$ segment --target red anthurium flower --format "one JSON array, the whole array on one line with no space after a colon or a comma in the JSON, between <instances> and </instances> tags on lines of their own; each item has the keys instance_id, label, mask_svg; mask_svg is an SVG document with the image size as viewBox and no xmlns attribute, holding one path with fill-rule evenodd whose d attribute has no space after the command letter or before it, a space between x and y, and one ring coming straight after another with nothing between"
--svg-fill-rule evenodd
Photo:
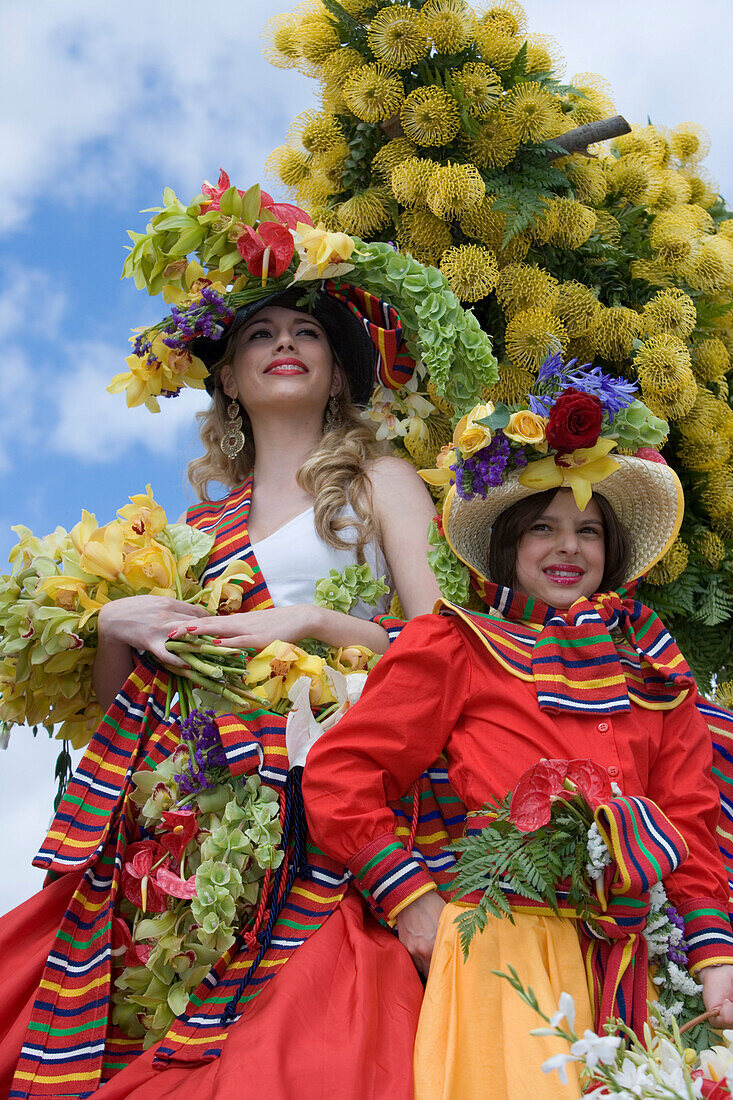
<instances>
[{"instance_id":1,"label":"red anthurium flower","mask_svg":"<svg viewBox=\"0 0 733 1100\"><path fill-rule=\"evenodd\" d=\"M132 844L127 848L126 859L123 869L121 884L123 894L135 907L152 912L164 912L167 908L166 895L150 876L153 866L161 860L168 858L168 852L156 841L151 839Z\"/></svg>"},{"instance_id":2,"label":"red anthurium flower","mask_svg":"<svg viewBox=\"0 0 733 1100\"><path fill-rule=\"evenodd\" d=\"M159 837L160 844L173 856L176 862L180 863L184 851L188 844L195 838L199 831L198 820L196 813L190 810L176 810L162 812L162 819L169 831Z\"/></svg>"},{"instance_id":3,"label":"red anthurium flower","mask_svg":"<svg viewBox=\"0 0 733 1100\"><path fill-rule=\"evenodd\" d=\"M220 210L220 201L222 196L231 186L230 179L227 173L221 168L217 185L215 187L205 181L201 188L201 192L211 200L207 210ZM238 194L242 195L244 193L238 190Z\"/></svg>"},{"instance_id":4,"label":"red anthurium flower","mask_svg":"<svg viewBox=\"0 0 733 1100\"><path fill-rule=\"evenodd\" d=\"M134 943L126 921L118 916L113 916L112 931L112 956L116 958L122 957L122 966L142 966L146 965L153 950L152 945L138 944Z\"/></svg>"},{"instance_id":5,"label":"red anthurium flower","mask_svg":"<svg viewBox=\"0 0 733 1100\"><path fill-rule=\"evenodd\" d=\"M178 898L191 899L196 897L195 874L185 881L165 866L161 866L155 873L155 883L166 895Z\"/></svg>"},{"instance_id":6,"label":"red anthurium flower","mask_svg":"<svg viewBox=\"0 0 733 1100\"><path fill-rule=\"evenodd\" d=\"M265 209L272 213L281 223L291 229L296 229L298 222L314 225L309 214L295 205L288 203L275 203L271 196L263 191L261 195L261 209Z\"/></svg>"},{"instance_id":7,"label":"red anthurium flower","mask_svg":"<svg viewBox=\"0 0 733 1100\"><path fill-rule=\"evenodd\" d=\"M702 1088L701 1087L702 1096L708 1100L723 1100L729 1098L731 1094L725 1080L715 1082L702 1076L702 1070L692 1070L691 1075L693 1080L701 1080Z\"/></svg>"},{"instance_id":8,"label":"red anthurium flower","mask_svg":"<svg viewBox=\"0 0 733 1100\"><path fill-rule=\"evenodd\" d=\"M578 791L594 810L604 802L613 797L610 777L606 768L588 759L576 759L568 762L567 779L574 783Z\"/></svg>"},{"instance_id":9,"label":"red anthurium flower","mask_svg":"<svg viewBox=\"0 0 733 1100\"><path fill-rule=\"evenodd\" d=\"M286 227L276 222L264 222L255 230L249 226L245 226L245 232L237 240L237 247L252 275L263 277L263 281L270 275L278 278L287 269L293 257L295 246L293 236Z\"/></svg>"},{"instance_id":10,"label":"red anthurium flower","mask_svg":"<svg viewBox=\"0 0 733 1100\"><path fill-rule=\"evenodd\" d=\"M563 791L563 784L567 771L567 761L559 760L544 760L529 768L520 778L512 794L510 819L519 830L525 832L532 831L548 823L551 815L551 805L554 798Z\"/></svg>"},{"instance_id":11,"label":"red anthurium flower","mask_svg":"<svg viewBox=\"0 0 733 1100\"><path fill-rule=\"evenodd\" d=\"M666 459L663 456L656 448L645 446L641 447L635 452L634 457L636 457L661 464L667 465Z\"/></svg>"}]
</instances>

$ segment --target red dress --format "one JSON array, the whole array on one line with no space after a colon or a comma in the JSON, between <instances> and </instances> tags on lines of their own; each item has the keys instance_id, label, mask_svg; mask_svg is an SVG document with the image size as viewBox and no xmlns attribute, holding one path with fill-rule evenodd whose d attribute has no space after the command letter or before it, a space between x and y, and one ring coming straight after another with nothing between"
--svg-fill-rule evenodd
<instances>
[{"instance_id":1,"label":"red dress","mask_svg":"<svg viewBox=\"0 0 733 1100\"><path fill-rule=\"evenodd\" d=\"M102 1085L105 1099L159 1100L188 1094L220 1100L269 1097L275 1100L362 1100L385 1097L408 1100L412 1097L412 1047L423 990L411 959L395 937L366 911L338 864L309 852L310 877L298 878L273 934L277 934L247 992L257 994L239 1001L239 1017L229 1028L222 1024L222 1009L257 951L241 949L215 965L197 1003L174 1026L163 1041L145 1052L109 1024L110 958L110 916L126 844L137 838L127 799L130 774L147 761L164 759L178 740L175 722L163 719L166 676L143 662L127 682L86 753L39 857L40 863L61 876L0 921L0 1098L90 1096ZM218 505L194 509L188 520L215 533L217 540L208 564L214 577L234 557L248 559L258 577L244 610L273 606L248 541L249 484ZM287 775L282 722L270 719L254 722L224 716L217 721L233 776L244 775L258 767L263 780L280 789Z\"/></svg>"}]
</instances>

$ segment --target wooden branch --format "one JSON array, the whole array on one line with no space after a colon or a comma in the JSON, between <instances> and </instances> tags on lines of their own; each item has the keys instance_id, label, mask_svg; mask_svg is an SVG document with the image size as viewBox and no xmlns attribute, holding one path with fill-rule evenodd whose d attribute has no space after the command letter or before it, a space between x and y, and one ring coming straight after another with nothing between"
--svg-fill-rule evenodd
<instances>
[{"instance_id":1,"label":"wooden branch","mask_svg":"<svg viewBox=\"0 0 733 1100\"><path fill-rule=\"evenodd\" d=\"M563 134L552 140L556 144L562 146L566 154L577 153L590 157L587 146L602 141L626 134L631 132L631 127L622 116L618 115L610 118L582 125ZM555 159L565 154L561 153L549 152L548 159Z\"/></svg>"}]
</instances>

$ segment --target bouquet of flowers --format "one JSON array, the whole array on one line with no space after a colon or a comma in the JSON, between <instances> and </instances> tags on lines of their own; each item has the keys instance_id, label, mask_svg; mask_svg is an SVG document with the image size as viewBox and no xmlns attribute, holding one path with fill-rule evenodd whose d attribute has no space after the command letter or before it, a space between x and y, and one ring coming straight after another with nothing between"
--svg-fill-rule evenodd
<instances>
[{"instance_id":1,"label":"bouquet of flowers","mask_svg":"<svg viewBox=\"0 0 733 1100\"><path fill-rule=\"evenodd\" d=\"M457 920L463 952L467 956L473 936L484 929L490 916L512 918L512 911L505 895L510 892L545 904L561 916L557 893L560 885L568 906L597 939L607 939L597 920L604 906L598 903L609 885L613 860L595 818L595 810L614 795L614 786L605 768L589 759L544 760L528 769L504 799L485 806L479 817L485 827L472 829L470 817L468 835L451 846L460 856L455 883L458 898L480 891L478 906L470 908ZM710 1030L699 1017L704 1011L701 985L686 970L687 954L684 936L684 921L669 900L662 882L655 883L649 893L649 911L643 933L650 961L655 965L654 982L660 990L656 1013L668 1026L679 1021L696 1021L689 1040L699 1048L710 1040Z\"/></svg>"}]
</instances>

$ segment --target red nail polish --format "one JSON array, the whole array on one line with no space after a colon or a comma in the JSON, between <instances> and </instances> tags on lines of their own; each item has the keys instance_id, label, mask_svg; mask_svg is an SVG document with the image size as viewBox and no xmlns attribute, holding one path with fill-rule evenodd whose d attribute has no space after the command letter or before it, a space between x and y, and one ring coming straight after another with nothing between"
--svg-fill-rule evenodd
<instances>
[{"instance_id":1,"label":"red nail polish","mask_svg":"<svg viewBox=\"0 0 733 1100\"><path fill-rule=\"evenodd\" d=\"M213 644L215 645L219 645L223 644L223 640L220 638L214 638L213 640Z\"/></svg>"},{"instance_id":2,"label":"red nail polish","mask_svg":"<svg viewBox=\"0 0 733 1100\"><path fill-rule=\"evenodd\" d=\"M175 630L170 631L168 635L168 639L172 639L176 636L177 632L176 628Z\"/></svg>"}]
</instances>

